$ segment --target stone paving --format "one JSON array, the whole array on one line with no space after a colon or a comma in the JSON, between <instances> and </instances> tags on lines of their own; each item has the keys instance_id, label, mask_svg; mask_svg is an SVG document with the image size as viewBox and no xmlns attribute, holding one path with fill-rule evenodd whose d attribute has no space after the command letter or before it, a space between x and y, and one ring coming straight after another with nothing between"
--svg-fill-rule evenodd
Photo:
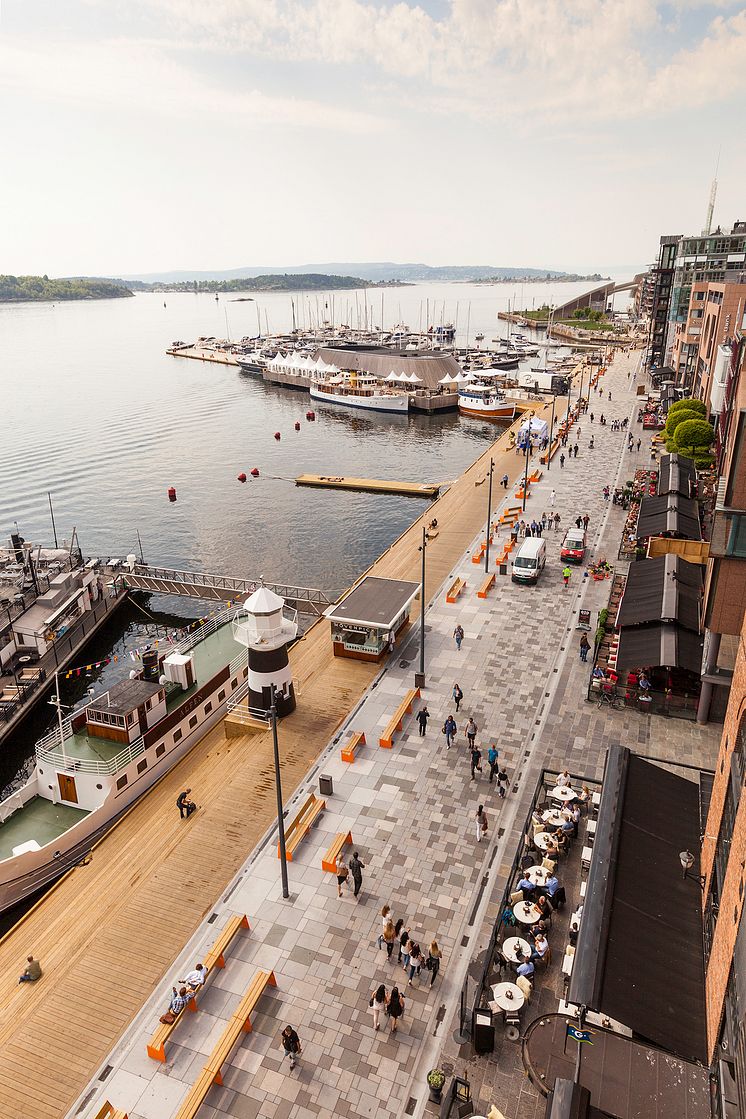
<instances>
[{"instance_id":1,"label":"stone paving","mask_svg":"<svg viewBox=\"0 0 746 1119\"><path fill-rule=\"evenodd\" d=\"M642 752L712 764L718 730L623 712L600 711L584 699L589 667L578 663L577 608L604 606L610 583L592 583L576 568L569 589L562 588L559 548L564 531L579 512L591 514L592 555L615 556L622 513L603 501L601 487L634 464L619 461L627 438L585 418L581 419L580 455L560 468L558 458L529 498L527 514L539 518L554 488L563 531L549 534L547 567L536 588L515 585L503 575L486 601L475 597L483 575L467 553L454 570L469 581L456 605L445 604L444 588L437 589L427 615L427 683L422 695L432 716L424 739L410 717L389 751L377 747L379 734L413 680L418 648L416 626L397 660L381 674L341 734L364 730L367 740L352 766L341 762L336 738L313 774L286 802L291 817L299 800L315 787L316 770L334 778L334 796L289 868L291 899L282 900L274 831L253 854L162 985L109 1058L105 1071L70 1115L93 1116L104 1098L128 1110L131 1119L171 1119L197 1077L257 968L274 968L278 986L263 994L251 1026L224 1067L224 1086L212 1087L199 1115L268 1119L422 1115L426 1102L425 1072L441 1059L468 1065L471 1080L485 1107L496 1101L509 1119L544 1113L522 1071L519 1047L503 1045L495 1060L473 1058L453 1040L454 1016L463 980L486 943L536 778L543 765L568 765L573 772L601 775L607 744L621 740ZM399 1033L375 1032L367 1000L377 983L404 985L404 973L375 946L384 902L408 922L424 950L435 936L445 953L442 972L431 991L425 970L418 985L405 988L406 1010ZM170 987L213 941L217 931L233 913L247 913L252 930L236 939L226 958L226 968L212 975L198 1012L177 1024L163 1065L146 1057L145 1044L167 1004ZM350 829L365 866L363 892L356 902L348 892L339 900L333 875L321 871L321 857L337 832ZM477 721L482 752L494 740L514 786L503 802L483 775L471 781L463 728L470 714ZM633 389L629 375L637 356L618 357L604 381L614 398L605 410L610 419L632 413ZM441 729L455 680L464 692L457 743L447 752ZM288 1021L297 1028L305 1051L293 1073L283 1064L279 1033ZM474 816L479 803L485 804L491 828L487 843L476 843ZM451 635L458 620L467 634L459 653ZM499 1077L499 1100L490 1098ZM592 431L597 449L586 449ZM515 503L511 489L503 503Z\"/></svg>"}]
</instances>

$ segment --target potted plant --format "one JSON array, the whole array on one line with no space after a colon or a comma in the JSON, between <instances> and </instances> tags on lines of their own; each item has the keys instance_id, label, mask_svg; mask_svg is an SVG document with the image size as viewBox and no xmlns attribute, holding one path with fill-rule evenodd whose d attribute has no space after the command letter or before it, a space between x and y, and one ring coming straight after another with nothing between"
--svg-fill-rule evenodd
<instances>
[{"instance_id":1,"label":"potted plant","mask_svg":"<svg viewBox=\"0 0 746 1119\"><path fill-rule=\"evenodd\" d=\"M436 1068L429 1071L427 1075L427 1083L429 1088L431 1101L436 1102L440 1102L442 1093L446 1078L445 1073L440 1069Z\"/></svg>"}]
</instances>

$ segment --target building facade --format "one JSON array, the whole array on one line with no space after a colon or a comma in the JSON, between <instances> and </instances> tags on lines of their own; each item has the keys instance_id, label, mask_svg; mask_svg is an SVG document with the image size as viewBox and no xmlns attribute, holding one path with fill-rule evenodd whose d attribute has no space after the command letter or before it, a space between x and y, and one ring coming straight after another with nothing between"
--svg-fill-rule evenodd
<instances>
[{"instance_id":1,"label":"building facade","mask_svg":"<svg viewBox=\"0 0 746 1119\"><path fill-rule=\"evenodd\" d=\"M660 244L658 260L652 270L653 286L651 301L649 336L647 359L648 368L652 369L665 365L666 347L674 270L674 264L681 235L665 235L660 238Z\"/></svg>"}]
</instances>

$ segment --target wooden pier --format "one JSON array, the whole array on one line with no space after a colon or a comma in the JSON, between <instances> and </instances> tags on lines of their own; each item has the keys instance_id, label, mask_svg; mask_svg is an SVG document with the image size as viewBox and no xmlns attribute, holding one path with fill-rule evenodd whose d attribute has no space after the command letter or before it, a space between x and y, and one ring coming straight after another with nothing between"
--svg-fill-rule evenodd
<instances>
[{"instance_id":1,"label":"wooden pier","mask_svg":"<svg viewBox=\"0 0 746 1119\"><path fill-rule=\"evenodd\" d=\"M226 738L220 723L137 804L97 846L89 863L71 871L0 943L0 1092L3 1119L61 1119L94 1077L113 1046L156 986L175 977L174 961L273 820L275 807L271 733ZM316 622L289 653L299 701L297 710L281 722L280 732L283 784L287 801L376 674L379 666L333 656L328 620ZM492 456L497 474L517 478L524 463L513 453L508 430L368 569L377 576L418 581L422 525L435 513L439 523L438 535L428 543L426 592L429 599L448 577L455 563L484 524L487 504L484 482ZM18 985L17 977L29 953L39 958L45 973L39 983ZM200 809L186 824L175 807L177 794L188 784ZM548 419L550 408L537 404L536 414Z\"/></svg>"},{"instance_id":2,"label":"wooden pier","mask_svg":"<svg viewBox=\"0 0 746 1119\"><path fill-rule=\"evenodd\" d=\"M295 478L296 485L314 487L340 489L431 498L437 497L441 487L437 484L433 484L337 476L324 476L313 474L303 474Z\"/></svg>"}]
</instances>

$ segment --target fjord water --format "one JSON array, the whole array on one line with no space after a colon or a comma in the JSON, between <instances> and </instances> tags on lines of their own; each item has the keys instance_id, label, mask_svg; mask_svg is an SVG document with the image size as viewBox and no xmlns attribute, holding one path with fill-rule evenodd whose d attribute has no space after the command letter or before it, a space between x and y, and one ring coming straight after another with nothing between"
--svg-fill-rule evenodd
<instances>
[{"instance_id":1,"label":"fjord water","mask_svg":"<svg viewBox=\"0 0 746 1119\"><path fill-rule=\"evenodd\" d=\"M443 482L458 476L496 433L492 424L456 415L387 417L316 407L316 423L306 422L307 394L275 388L230 366L171 357L164 352L171 342L207 335L236 338L257 333L257 310L272 332L291 328L291 300L288 294L259 295L256 302L236 302L230 295L148 294L120 300L0 306L4 409L0 423L0 538L6 539L16 524L26 540L49 545L53 541L46 491L52 492L58 537L68 541L75 528L84 554L106 558L138 552L137 530L148 562L341 591L424 510L421 499L294 487L293 477L304 472ZM402 319L415 329L429 302L431 323L455 318L458 303L459 342L464 343L468 304L471 341L480 330L486 341L508 330L496 314L521 292L508 287L445 284L384 289L384 322L390 326ZM90 684L108 686L131 665L126 652L144 640L136 622L146 618L137 607L130 607L86 650L85 661L100 659L113 649L124 660L64 684L65 702L76 702ZM55 713L43 704L0 759L0 788L11 778ZM367 298L368 321L380 325L381 291L335 293L334 320L362 321ZM167 624L205 611L205 604L153 596L146 605ZM587 284L525 285L524 303L559 302L589 288ZM310 293L295 297L295 317L325 316L331 317L331 298ZM257 466L261 477L242 486L235 477ZM167 487L176 486L178 502L168 503Z\"/></svg>"}]
</instances>

